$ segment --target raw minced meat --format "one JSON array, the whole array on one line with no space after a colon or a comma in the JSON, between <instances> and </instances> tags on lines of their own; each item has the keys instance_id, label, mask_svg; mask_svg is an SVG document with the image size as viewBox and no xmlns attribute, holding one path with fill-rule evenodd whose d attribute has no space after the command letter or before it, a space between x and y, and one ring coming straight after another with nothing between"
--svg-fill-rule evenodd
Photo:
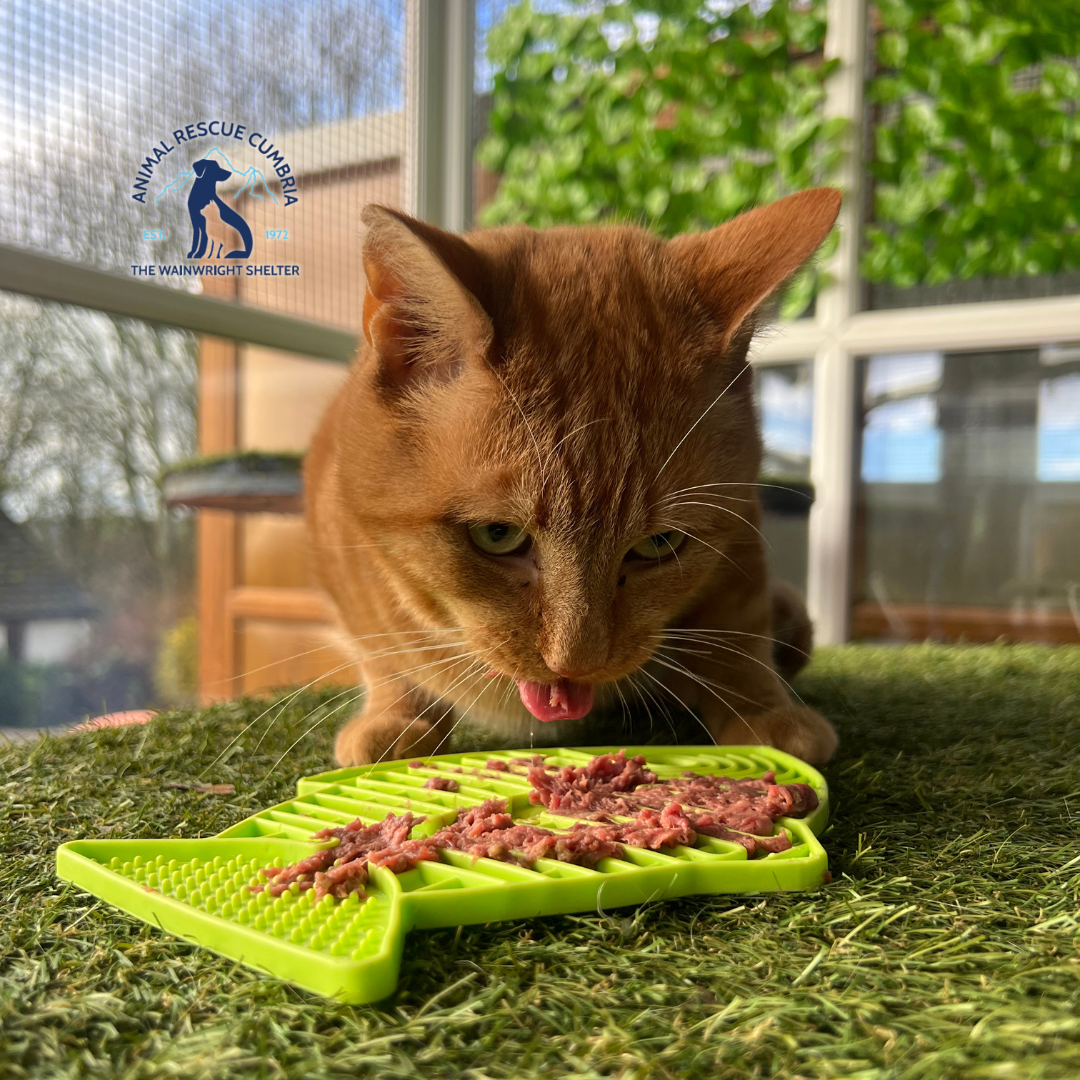
<instances>
[{"instance_id":1,"label":"raw minced meat","mask_svg":"<svg viewBox=\"0 0 1080 1080\"><path fill-rule=\"evenodd\" d=\"M786 850L792 847L791 840L783 830L776 836L757 836L723 827L709 814L686 810L677 803L671 803L659 810L643 807L631 821L592 824L578 823L574 827L591 829L600 837L621 845L657 851L678 845L693 846L700 835L737 843L745 848L749 857Z\"/></svg>"},{"instance_id":2,"label":"raw minced meat","mask_svg":"<svg viewBox=\"0 0 1080 1080\"><path fill-rule=\"evenodd\" d=\"M802 783L776 785L774 771L766 772L762 778L737 779L686 773L676 779L661 781L645 769L642 755L627 759L622 750L618 755L604 755L579 768L565 767L555 772L536 765L529 770L530 800L559 815L596 820L635 816L645 808L660 811L673 803L708 812L707 817L695 813L692 819L700 822L699 832L742 843L742 839L716 833L715 828L768 838L773 836L775 819L816 809L819 800L811 787Z\"/></svg>"},{"instance_id":3,"label":"raw minced meat","mask_svg":"<svg viewBox=\"0 0 1080 1080\"><path fill-rule=\"evenodd\" d=\"M654 784L657 780L657 776L645 769L645 759L641 754L628 759L624 749L615 754L599 755L582 767L565 766L555 771L545 768L542 762L532 764L528 772L528 779L534 790L530 794L530 801L555 811L564 810L576 813L593 810L604 810L606 803L615 801L624 793L632 791L641 784ZM626 811L614 810L615 814Z\"/></svg>"},{"instance_id":4,"label":"raw minced meat","mask_svg":"<svg viewBox=\"0 0 1080 1080\"><path fill-rule=\"evenodd\" d=\"M459 790L460 784L455 780L449 777L436 776L430 778L421 786L425 788L451 792L455 792Z\"/></svg>"},{"instance_id":5,"label":"raw minced meat","mask_svg":"<svg viewBox=\"0 0 1080 1080\"><path fill-rule=\"evenodd\" d=\"M504 799L490 799L478 806L459 808L455 821L424 839L410 839L411 830L426 819L407 813L365 826L359 819L342 827L322 829L313 838L339 841L291 866L265 868L266 884L252 887L278 897L296 883L300 889L341 898L354 891L362 894L370 866L380 866L401 874L447 850L529 866L543 857L592 867L603 858L623 856L625 847L656 850L695 843L699 835L741 844L749 857L790 849L792 841L783 830L774 836L776 818L811 811L819 804L814 790L804 783L777 785L773 771L753 780L706 776L690 772L663 782L647 769L643 755L627 758L625 751L594 757L585 767L546 767L542 756L512 759L511 764L527 766L531 801L560 816L581 818L563 832L515 822ZM456 792L458 781L436 775L422 785L426 788ZM487 768L500 772L513 771L499 759L489 759Z\"/></svg>"},{"instance_id":6,"label":"raw minced meat","mask_svg":"<svg viewBox=\"0 0 1080 1080\"><path fill-rule=\"evenodd\" d=\"M314 834L313 839L325 840L333 837L340 841L334 847L322 849L286 868L270 867L262 871L267 884L251 887L254 892L268 891L272 896L280 896L296 882L301 892L314 888L318 898L329 894L342 899L351 892L363 892L368 865L385 866L398 874L414 867L417 861L438 858L437 850L426 841L409 839L412 828L425 819L406 813L400 817L390 814L382 821L366 826L358 819L340 828L326 828Z\"/></svg>"},{"instance_id":7,"label":"raw minced meat","mask_svg":"<svg viewBox=\"0 0 1080 1080\"><path fill-rule=\"evenodd\" d=\"M478 806L459 809L456 821L424 839L408 839L412 828L426 819L422 817L389 815L382 821L365 827L359 820L340 828L326 828L313 835L315 839L338 838L338 845L316 852L288 868L270 867L262 871L268 883L251 887L253 892L269 891L272 896L280 896L296 882L301 892L314 888L317 899L329 894L341 899L353 891L362 894L370 865L385 867L396 873L406 872L422 861L437 860L439 850L458 850L475 858L489 858L529 867L540 857L592 866L602 858L621 855L621 845L602 836L596 828L584 824L576 825L567 833L558 833L537 826L517 824L506 810L506 800L492 799Z\"/></svg>"},{"instance_id":8,"label":"raw minced meat","mask_svg":"<svg viewBox=\"0 0 1080 1080\"><path fill-rule=\"evenodd\" d=\"M429 841L433 846L451 848L479 858L490 858L529 866L541 857L592 866L602 858L618 856L621 852L619 845L599 835L599 831L586 825L576 826L564 834L528 824L516 824L506 809L506 801L494 799L475 807L460 810L457 821L434 834Z\"/></svg>"}]
</instances>

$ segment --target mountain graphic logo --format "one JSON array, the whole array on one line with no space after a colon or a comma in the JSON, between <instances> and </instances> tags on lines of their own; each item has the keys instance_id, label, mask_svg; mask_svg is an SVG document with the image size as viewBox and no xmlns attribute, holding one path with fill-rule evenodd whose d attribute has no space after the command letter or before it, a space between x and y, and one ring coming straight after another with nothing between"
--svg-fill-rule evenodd
<instances>
[{"instance_id":1,"label":"mountain graphic logo","mask_svg":"<svg viewBox=\"0 0 1080 1080\"><path fill-rule=\"evenodd\" d=\"M187 204L192 226L192 242L187 258L200 259L205 256L209 242L204 211L212 202L217 206L221 220L235 229L243 241L243 247L230 252L224 257L232 259L246 259L250 257L253 245L253 235L247 222L234 207L227 204L217 192L217 185L233 176L243 181L230 198L234 203L244 192L261 201L268 196L277 204L278 199L266 183L263 173L252 165L244 170L236 169L222 151L215 146L202 158L192 163L191 171L183 171L156 196L155 204L169 193L180 193L191 184Z\"/></svg>"}]
</instances>

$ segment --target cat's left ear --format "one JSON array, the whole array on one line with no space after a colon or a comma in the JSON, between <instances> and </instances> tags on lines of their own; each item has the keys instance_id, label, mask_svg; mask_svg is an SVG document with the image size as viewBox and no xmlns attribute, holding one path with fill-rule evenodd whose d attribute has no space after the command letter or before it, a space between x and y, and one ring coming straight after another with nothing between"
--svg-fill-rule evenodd
<instances>
[{"instance_id":1,"label":"cat's left ear","mask_svg":"<svg viewBox=\"0 0 1080 1080\"><path fill-rule=\"evenodd\" d=\"M366 283L362 323L365 336L377 355L380 384L389 392L415 389L430 381L446 382L460 374L471 360L485 356L493 338L492 324L477 296L483 294L485 276L479 255L464 239L382 206L370 205L363 210L362 219L368 227L362 252Z\"/></svg>"},{"instance_id":2,"label":"cat's left ear","mask_svg":"<svg viewBox=\"0 0 1080 1080\"><path fill-rule=\"evenodd\" d=\"M746 325L748 320L815 252L834 225L841 203L841 191L826 187L801 192L743 214L708 232L677 237L670 242L669 249L691 280L694 288L724 326L723 344L726 348Z\"/></svg>"}]
</instances>

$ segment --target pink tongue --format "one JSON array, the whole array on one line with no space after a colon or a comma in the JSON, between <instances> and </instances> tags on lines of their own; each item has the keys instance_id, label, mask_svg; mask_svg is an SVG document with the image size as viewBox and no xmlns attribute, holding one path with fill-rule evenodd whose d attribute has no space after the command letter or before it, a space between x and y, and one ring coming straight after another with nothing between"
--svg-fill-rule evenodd
<instances>
[{"instance_id":1,"label":"pink tongue","mask_svg":"<svg viewBox=\"0 0 1080 1080\"><path fill-rule=\"evenodd\" d=\"M594 704L594 689L591 685L573 682L564 678L552 685L518 680L517 682L522 702L532 715L541 721L572 720L582 719L588 714Z\"/></svg>"}]
</instances>

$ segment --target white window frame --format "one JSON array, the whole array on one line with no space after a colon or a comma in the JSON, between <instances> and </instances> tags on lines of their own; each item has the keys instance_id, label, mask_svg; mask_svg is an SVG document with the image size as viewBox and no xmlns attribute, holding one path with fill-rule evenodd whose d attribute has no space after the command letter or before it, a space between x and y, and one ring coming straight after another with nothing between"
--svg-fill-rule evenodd
<instances>
[{"instance_id":1,"label":"white window frame","mask_svg":"<svg viewBox=\"0 0 1080 1080\"><path fill-rule=\"evenodd\" d=\"M840 246L827 267L831 282L818 295L814 317L786 324L755 345L751 359L757 365L812 360L814 394L811 472L816 498L810 515L807 597L818 643L838 645L850 637L852 597L852 536L856 423L856 360L869 354L926 350L949 351L1029 347L1080 340L1080 296L958 304L887 311L860 311L858 275L862 165L861 135L867 34L865 0L829 0L825 55L839 60L838 72L830 79L825 106L828 117L850 119L848 155L839 182L846 194L840 216Z\"/></svg>"},{"instance_id":2,"label":"white window frame","mask_svg":"<svg viewBox=\"0 0 1080 1080\"><path fill-rule=\"evenodd\" d=\"M408 140L404 205L409 212L423 220L451 231L463 232L471 226L472 203L475 12L475 0L408 0L406 11L407 62L406 85Z\"/></svg>"}]
</instances>

